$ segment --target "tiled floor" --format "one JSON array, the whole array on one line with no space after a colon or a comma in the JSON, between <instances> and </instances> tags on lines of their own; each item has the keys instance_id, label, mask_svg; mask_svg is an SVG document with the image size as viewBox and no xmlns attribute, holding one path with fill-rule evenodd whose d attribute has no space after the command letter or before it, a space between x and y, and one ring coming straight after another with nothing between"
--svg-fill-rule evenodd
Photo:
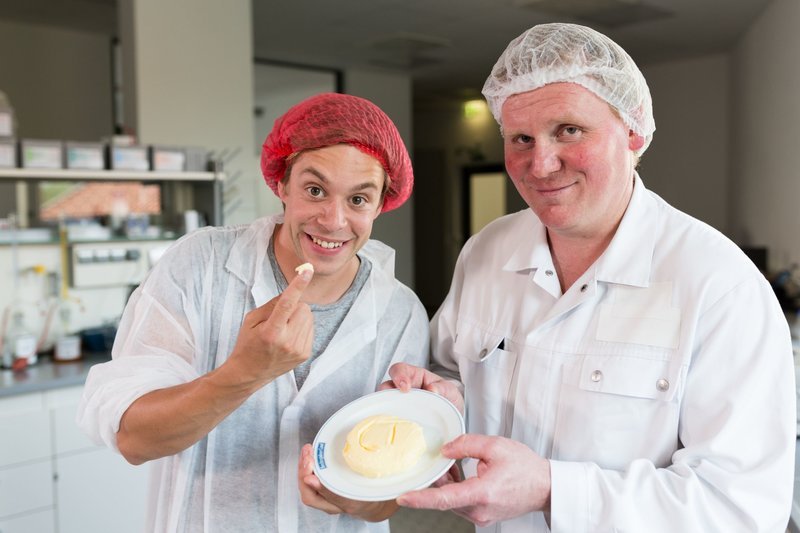
<instances>
[{"instance_id":1,"label":"tiled floor","mask_svg":"<svg viewBox=\"0 0 800 533\"><path fill-rule=\"evenodd\" d=\"M447 512L401 508L395 515L390 518L391 533L474 533L474 525L451 512Z\"/></svg>"}]
</instances>

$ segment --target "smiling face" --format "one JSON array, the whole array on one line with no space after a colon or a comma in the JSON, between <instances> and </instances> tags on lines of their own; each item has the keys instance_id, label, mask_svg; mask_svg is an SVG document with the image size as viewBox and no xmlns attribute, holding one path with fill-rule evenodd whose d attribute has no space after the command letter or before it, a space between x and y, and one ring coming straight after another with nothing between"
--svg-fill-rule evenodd
<instances>
[{"instance_id":1,"label":"smiling face","mask_svg":"<svg viewBox=\"0 0 800 533\"><path fill-rule=\"evenodd\" d=\"M582 86L571 83L554 83L529 92L508 97L502 108L506 168L519 193L553 235L568 237L605 239L612 235L624 213L633 190L633 180L636 157L634 151L643 145L644 139L630 130L607 103Z\"/></svg>"},{"instance_id":2,"label":"smiling face","mask_svg":"<svg viewBox=\"0 0 800 533\"><path fill-rule=\"evenodd\" d=\"M369 238L373 222L380 212L384 179L384 170L376 159L349 145L339 144L311 151L303 152L293 161L289 176L278 184L279 197L285 205L284 222L276 232L275 248L278 261L285 273L306 262L312 263L315 269L314 284L326 280L349 285L358 269L359 263L356 254Z\"/></svg>"}]
</instances>

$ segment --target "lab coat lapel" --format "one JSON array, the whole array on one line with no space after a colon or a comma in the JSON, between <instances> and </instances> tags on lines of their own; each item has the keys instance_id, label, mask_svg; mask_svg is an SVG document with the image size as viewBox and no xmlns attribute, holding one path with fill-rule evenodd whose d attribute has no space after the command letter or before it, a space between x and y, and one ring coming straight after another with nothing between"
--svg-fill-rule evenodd
<instances>
[{"instance_id":1,"label":"lab coat lapel","mask_svg":"<svg viewBox=\"0 0 800 533\"><path fill-rule=\"evenodd\" d=\"M308 376L297 398L302 399L311 391L354 357L363 352L366 346L377 339L377 323L384 314L394 288L393 264L394 252L390 248L375 241L369 241L360 254L372 263L372 270L361 291L326 349L312 365Z\"/></svg>"},{"instance_id":2,"label":"lab coat lapel","mask_svg":"<svg viewBox=\"0 0 800 533\"><path fill-rule=\"evenodd\" d=\"M614 237L606 250L596 263L596 276L598 281L638 287L649 287L653 257L655 246L655 238L660 232L661 217L657 203L650 195L637 173L631 200ZM637 253L630 253L633 248Z\"/></svg>"}]
</instances>

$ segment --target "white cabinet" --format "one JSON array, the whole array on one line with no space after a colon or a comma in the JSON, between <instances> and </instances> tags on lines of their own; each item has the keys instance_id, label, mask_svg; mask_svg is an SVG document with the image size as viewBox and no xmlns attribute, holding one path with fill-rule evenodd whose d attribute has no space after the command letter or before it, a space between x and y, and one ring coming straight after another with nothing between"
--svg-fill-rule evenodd
<instances>
[{"instance_id":1,"label":"white cabinet","mask_svg":"<svg viewBox=\"0 0 800 533\"><path fill-rule=\"evenodd\" d=\"M26 394L5 399L0 402L0 533L14 532L53 531L55 526L54 517L53 472L50 422L40 394ZM45 525L45 528L30 529L31 524Z\"/></svg>"},{"instance_id":2,"label":"white cabinet","mask_svg":"<svg viewBox=\"0 0 800 533\"><path fill-rule=\"evenodd\" d=\"M8 517L53 508L53 492L52 487L53 477L51 459L42 461L13 466L0 471L0 517Z\"/></svg>"},{"instance_id":3,"label":"white cabinet","mask_svg":"<svg viewBox=\"0 0 800 533\"><path fill-rule=\"evenodd\" d=\"M53 510L47 510L30 514L26 514L22 516L5 519L0 519L0 533L56 533Z\"/></svg>"},{"instance_id":4,"label":"white cabinet","mask_svg":"<svg viewBox=\"0 0 800 533\"><path fill-rule=\"evenodd\" d=\"M131 466L119 455L105 448L95 446L75 425L75 415L82 387L70 387L0 399L0 533L71 533L142 532L144 527L148 466Z\"/></svg>"},{"instance_id":5,"label":"white cabinet","mask_svg":"<svg viewBox=\"0 0 800 533\"><path fill-rule=\"evenodd\" d=\"M121 456L106 449L95 449L84 453L58 456L56 460L58 479L56 484L57 518L60 533L86 533L90 532L139 533L144 532L145 512L144 508L147 484L147 466L134 467L127 463Z\"/></svg>"}]
</instances>

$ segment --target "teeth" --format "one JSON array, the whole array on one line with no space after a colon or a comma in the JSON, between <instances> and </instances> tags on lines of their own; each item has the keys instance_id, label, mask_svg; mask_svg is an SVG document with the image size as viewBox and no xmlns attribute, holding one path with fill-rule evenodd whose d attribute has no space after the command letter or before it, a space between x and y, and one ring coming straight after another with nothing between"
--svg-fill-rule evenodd
<instances>
[{"instance_id":1,"label":"teeth","mask_svg":"<svg viewBox=\"0 0 800 533\"><path fill-rule=\"evenodd\" d=\"M324 248L331 249L341 247L343 243L341 242L333 242L323 241L312 236L312 241L316 244Z\"/></svg>"}]
</instances>

